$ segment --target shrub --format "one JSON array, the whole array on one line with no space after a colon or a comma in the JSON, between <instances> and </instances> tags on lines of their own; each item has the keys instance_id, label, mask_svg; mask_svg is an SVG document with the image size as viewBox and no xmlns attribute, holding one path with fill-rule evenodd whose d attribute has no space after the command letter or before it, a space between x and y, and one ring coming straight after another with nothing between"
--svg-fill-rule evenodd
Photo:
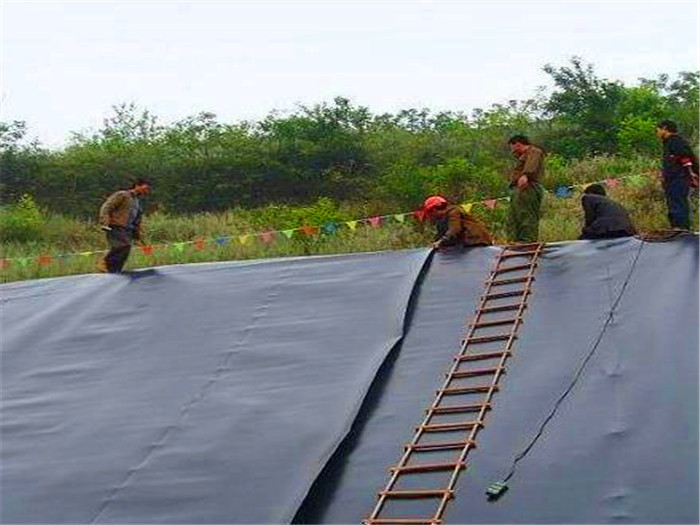
<instances>
[{"instance_id":1,"label":"shrub","mask_svg":"<svg viewBox=\"0 0 700 525\"><path fill-rule=\"evenodd\" d=\"M0 241L5 242L27 242L40 240L42 235L42 227L44 220L41 212L31 195L25 193L17 203L0 210Z\"/></svg>"}]
</instances>

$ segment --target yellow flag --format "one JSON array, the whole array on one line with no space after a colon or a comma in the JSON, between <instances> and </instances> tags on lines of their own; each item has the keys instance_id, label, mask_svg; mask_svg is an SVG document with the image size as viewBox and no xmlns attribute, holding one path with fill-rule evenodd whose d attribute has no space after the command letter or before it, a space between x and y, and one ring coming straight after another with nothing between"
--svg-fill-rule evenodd
<instances>
[{"instance_id":1,"label":"yellow flag","mask_svg":"<svg viewBox=\"0 0 700 525\"><path fill-rule=\"evenodd\" d=\"M358 221L354 220L352 221L348 221L345 223L351 230L355 230L357 227L357 225Z\"/></svg>"},{"instance_id":2,"label":"yellow flag","mask_svg":"<svg viewBox=\"0 0 700 525\"><path fill-rule=\"evenodd\" d=\"M242 235L238 237L239 240L242 245L243 245L247 244L251 236L247 234L246 235Z\"/></svg>"},{"instance_id":3,"label":"yellow flag","mask_svg":"<svg viewBox=\"0 0 700 525\"><path fill-rule=\"evenodd\" d=\"M467 213L470 213L473 206L473 203L469 202L471 203L466 203L461 205L462 209Z\"/></svg>"}]
</instances>

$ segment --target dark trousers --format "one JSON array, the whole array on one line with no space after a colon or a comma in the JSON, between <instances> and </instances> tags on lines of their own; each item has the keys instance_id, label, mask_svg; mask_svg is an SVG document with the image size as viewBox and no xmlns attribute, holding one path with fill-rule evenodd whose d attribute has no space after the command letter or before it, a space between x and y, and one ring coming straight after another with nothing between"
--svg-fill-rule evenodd
<instances>
[{"instance_id":1,"label":"dark trousers","mask_svg":"<svg viewBox=\"0 0 700 525\"><path fill-rule=\"evenodd\" d=\"M690 208L688 199L690 187L690 182L688 177L681 176L665 177L663 183L668 211L668 218L672 228L677 228L690 229Z\"/></svg>"},{"instance_id":2,"label":"dark trousers","mask_svg":"<svg viewBox=\"0 0 700 525\"><path fill-rule=\"evenodd\" d=\"M105 232L110 247L109 251L104 258L108 272L113 273L120 273L125 265L131 250L132 237L130 232L125 228L117 226L112 226L110 231Z\"/></svg>"}]
</instances>

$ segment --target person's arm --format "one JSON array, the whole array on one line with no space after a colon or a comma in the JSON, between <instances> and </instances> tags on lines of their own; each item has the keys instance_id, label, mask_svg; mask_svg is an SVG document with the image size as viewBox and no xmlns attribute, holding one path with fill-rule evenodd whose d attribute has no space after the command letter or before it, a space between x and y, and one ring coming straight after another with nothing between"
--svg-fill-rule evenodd
<instances>
[{"instance_id":1,"label":"person's arm","mask_svg":"<svg viewBox=\"0 0 700 525\"><path fill-rule=\"evenodd\" d=\"M104 227L109 227L111 222L111 218L113 211L123 205L125 197L123 192L117 192L113 194L105 201L100 210L99 219L99 223Z\"/></svg>"},{"instance_id":2,"label":"person's arm","mask_svg":"<svg viewBox=\"0 0 700 525\"><path fill-rule=\"evenodd\" d=\"M439 248L447 242L457 239L462 231L462 225L461 214L458 209L454 208L447 213L447 230L433 245L434 248Z\"/></svg>"},{"instance_id":3,"label":"person's arm","mask_svg":"<svg viewBox=\"0 0 700 525\"><path fill-rule=\"evenodd\" d=\"M596 203L594 199L587 195L583 195L582 200L582 205L584 212L584 226L582 229L582 236L579 238L583 238L589 229L592 225L596 217Z\"/></svg>"}]
</instances>

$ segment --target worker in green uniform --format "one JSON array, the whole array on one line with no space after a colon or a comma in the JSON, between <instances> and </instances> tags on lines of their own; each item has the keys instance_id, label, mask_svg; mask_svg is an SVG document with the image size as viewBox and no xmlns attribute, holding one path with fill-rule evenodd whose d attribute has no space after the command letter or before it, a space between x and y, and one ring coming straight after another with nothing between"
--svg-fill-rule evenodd
<instances>
[{"instance_id":1,"label":"worker in green uniform","mask_svg":"<svg viewBox=\"0 0 700 525\"><path fill-rule=\"evenodd\" d=\"M517 159L516 164L510 174L510 206L507 218L507 232L509 240L519 242L537 242L541 206L544 190L539 181L544 173L544 167L545 153L543 149L531 143L525 135L515 135L509 139L508 143L511 151Z\"/></svg>"}]
</instances>

